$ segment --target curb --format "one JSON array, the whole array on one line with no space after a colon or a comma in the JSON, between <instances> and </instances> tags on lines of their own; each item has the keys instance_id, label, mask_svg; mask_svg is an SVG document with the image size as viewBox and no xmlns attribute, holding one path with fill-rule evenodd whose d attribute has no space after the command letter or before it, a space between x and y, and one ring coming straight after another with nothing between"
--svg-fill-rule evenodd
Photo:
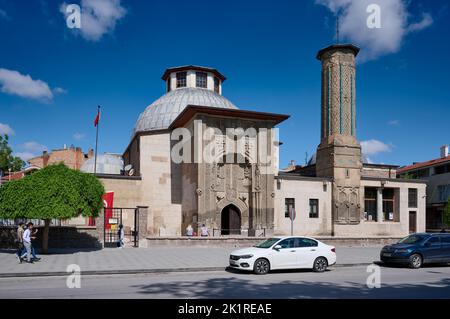
<instances>
[{"instance_id":1,"label":"curb","mask_svg":"<svg viewBox=\"0 0 450 319\"><path fill-rule=\"evenodd\" d=\"M169 273L197 272L203 272L222 271L230 269L234 269L227 267L199 267L195 268L172 268L150 269L140 269L118 270L103 270L81 271L81 275L113 275L136 274L146 274ZM32 277L55 277L66 276L72 273L68 272L56 271L56 272L12 273L0 273L0 279L5 278L14 278L21 277L25 278ZM372 262L370 263L337 264L329 267L333 268L343 268L363 266L367 266L373 264Z\"/></svg>"}]
</instances>

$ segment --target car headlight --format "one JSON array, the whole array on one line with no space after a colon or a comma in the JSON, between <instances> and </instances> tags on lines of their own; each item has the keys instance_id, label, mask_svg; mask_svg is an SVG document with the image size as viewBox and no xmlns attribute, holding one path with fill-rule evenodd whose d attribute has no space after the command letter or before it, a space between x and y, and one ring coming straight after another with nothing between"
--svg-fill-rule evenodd
<instances>
[{"instance_id":1,"label":"car headlight","mask_svg":"<svg viewBox=\"0 0 450 319\"><path fill-rule=\"evenodd\" d=\"M399 253L409 253L413 250L409 249L398 249L394 252Z\"/></svg>"},{"instance_id":2,"label":"car headlight","mask_svg":"<svg viewBox=\"0 0 450 319\"><path fill-rule=\"evenodd\" d=\"M251 254L247 254L249 255L243 255L239 257L243 259L248 259L253 257L253 255Z\"/></svg>"}]
</instances>

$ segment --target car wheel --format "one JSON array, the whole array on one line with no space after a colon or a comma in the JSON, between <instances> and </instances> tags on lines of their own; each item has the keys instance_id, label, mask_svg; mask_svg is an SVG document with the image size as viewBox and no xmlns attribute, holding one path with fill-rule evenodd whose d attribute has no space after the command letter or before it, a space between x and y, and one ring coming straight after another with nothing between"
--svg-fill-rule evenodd
<instances>
[{"instance_id":1,"label":"car wheel","mask_svg":"<svg viewBox=\"0 0 450 319\"><path fill-rule=\"evenodd\" d=\"M409 257L409 264L410 268L417 269L421 267L423 262L422 257L418 254L414 254Z\"/></svg>"},{"instance_id":2,"label":"car wheel","mask_svg":"<svg viewBox=\"0 0 450 319\"><path fill-rule=\"evenodd\" d=\"M323 257L319 257L314 260L313 270L316 272L323 272L327 269L328 265L327 259Z\"/></svg>"},{"instance_id":3,"label":"car wheel","mask_svg":"<svg viewBox=\"0 0 450 319\"><path fill-rule=\"evenodd\" d=\"M268 273L270 269L270 265L268 260L263 258L262 258L255 260L254 269L254 273L259 275L263 275Z\"/></svg>"}]
</instances>

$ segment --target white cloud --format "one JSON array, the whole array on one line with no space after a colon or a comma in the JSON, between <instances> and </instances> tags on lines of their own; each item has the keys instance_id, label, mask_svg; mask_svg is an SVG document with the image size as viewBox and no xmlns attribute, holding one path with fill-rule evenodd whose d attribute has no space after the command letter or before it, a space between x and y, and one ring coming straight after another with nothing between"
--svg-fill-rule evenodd
<instances>
[{"instance_id":1,"label":"white cloud","mask_svg":"<svg viewBox=\"0 0 450 319\"><path fill-rule=\"evenodd\" d=\"M126 15L127 12L125 8L121 6L120 0L105 0L101 1L95 0L81 0L81 29L72 29L80 32L83 38L90 41L99 41L104 34L111 33L114 31L117 22ZM67 19L68 14L66 12L67 3L63 3L60 8L60 10Z\"/></svg>"},{"instance_id":2,"label":"white cloud","mask_svg":"<svg viewBox=\"0 0 450 319\"><path fill-rule=\"evenodd\" d=\"M19 157L23 159L22 160L26 161L31 158L41 155L43 151L47 151L47 147L46 146L41 144L34 141L30 141L23 144L19 145L20 152L16 152L14 155Z\"/></svg>"},{"instance_id":3,"label":"white cloud","mask_svg":"<svg viewBox=\"0 0 450 319\"><path fill-rule=\"evenodd\" d=\"M74 134L73 137L75 140L80 140L85 138L85 134L81 133L78 133L78 132Z\"/></svg>"},{"instance_id":4,"label":"white cloud","mask_svg":"<svg viewBox=\"0 0 450 319\"><path fill-rule=\"evenodd\" d=\"M0 135L4 135L5 134L10 135L14 135L15 133L13 129L7 124L0 123Z\"/></svg>"},{"instance_id":5,"label":"white cloud","mask_svg":"<svg viewBox=\"0 0 450 319\"><path fill-rule=\"evenodd\" d=\"M327 6L334 14L339 13L340 21L340 33L342 38L355 44L362 48L359 58L362 62L375 59L383 55L397 52L400 50L404 37L410 32L424 29L432 24L433 20L430 14L426 13L423 14L420 21L412 23L408 20L412 17L407 8L408 0L315 0L316 4ZM372 4L376 4L380 6L381 24L381 28L367 28L367 18L371 14L366 11L368 6Z\"/></svg>"},{"instance_id":6,"label":"white cloud","mask_svg":"<svg viewBox=\"0 0 450 319\"><path fill-rule=\"evenodd\" d=\"M363 141L360 143L362 148L362 153L367 156L368 155L375 155L379 153L386 152L390 152L392 149L392 145L389 145L382 142L378 140L372 139L371 140Z\"/></svg>"},{"instance_id":7,"label":"white cloud","mask_svg":"<svg viewBox=\"0 0 450 319\"><path fill-rule=\"evenodd\" d=\"M407 31L409 32L413 32L422 30L430 26L434 22L432 16L428 13L424 13L422 17L422 20L416 23L413 23L409 25Z\"/></svg>"},{"instance_id":8,"label":"white cloud","mask_svg":"<svg viewBox=\"0 0 450 319\"><path fill-rule=\"evenodd\" d=\"M48 84L44 81L32 79L30 75L23 75L17 71L0 68L0 88L1 92L27 98L41 100L51 100L53 96Z\"/></svg>"},{"instance_id":9,"label":"white cloud","mask_svg":"<svg viewBox=\"0 0 450 319\"><path fill-rule=\"evenodd\" d=\"M21 149L32 152L39 152L46 151L47 149L47 147L43 145L33 141L32 141L24 143L25 144L20 145Z\"/></svg>"},{"instance_id":10,"label":"white cloud","mask_svg":"<svg viewBox=\"0 0 450 319\"><path fill-rule=\"evenodd\" d=\"M399 125L400 123L400 121L398 120L390 120L389 122L388 120L388 125L394 125L392 126L396 125Z\"/></svg>"},{"instance_id":11,"label":"white cloud","mask_svg":"<svg viewBox=\"0 0 450 319\"><path fill-rule=\"evenodd\" d=\"M32 158L37 156L36 154L29 152L16 152L18 153L14 153L14 156L20 157L23 161L27 161Z\"/></svg>"},{"instance_id":12,"label":"white cloud","mask_svg":"<svg viewBox=\"0 0 450 319\"><path fill-rule=\"evenodd\" d=\"M66 94L67 92L67 90L60 87L55 87L53 90L54 93L59 94Z\"/></svg>"}]
</instances>

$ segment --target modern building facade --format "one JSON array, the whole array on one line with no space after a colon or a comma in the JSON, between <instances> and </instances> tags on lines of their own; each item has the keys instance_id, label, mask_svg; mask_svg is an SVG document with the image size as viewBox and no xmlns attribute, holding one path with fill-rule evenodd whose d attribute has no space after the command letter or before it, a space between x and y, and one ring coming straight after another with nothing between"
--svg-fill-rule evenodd
<instances>
[{"instance_id":1,"label":"modern building facade","mask_svg":"<svg viewBox=\"0 0 450 319\"><path fill-rule=\"evenodd\" d=\"M436 231L446 227L443 220L443 215L444 209L447 204L450 197L450 158L448 145L443 145L440 149L440 157L438 158L423 162L414 163L410 165L403 167L398 170L398 177L405 178L423 180L427 182L426 205L426 228L430 231Z\"/></svg>"},{"instance_id":2,"label":"modern building facade","mask_svg":"<svg viewBox=\"0 0 450 319\"><path fill-rule=\"evenodd\" d=\"M205 223L213 236L261 236L275 234L286 235L292 232L299 235L353 237L400 237L412 232L425 230L425 181L396 178L397 166L365 163L356 134L356 59L359 49L352 45L333 45L319 51L317 57L322 65L321 139L316 153L307 165L279 171L278 158L279 144L276 126L290 117L286 115L252 111L239 109L222 95L222 87L225 77L217 69L195 66L185 66L167 69L162 77L166 84L166 94L147 107L138 118L131 141L123 153L123 167L116 168L124 174L116 175L97 169L107 191L113 191L115 207L148 206L149 210L147 222L147 233L152 236L181 236L188 225L198 227ZM295 213L295 218L292 224L290 216Z\"/></svg>"}]
</instances>

